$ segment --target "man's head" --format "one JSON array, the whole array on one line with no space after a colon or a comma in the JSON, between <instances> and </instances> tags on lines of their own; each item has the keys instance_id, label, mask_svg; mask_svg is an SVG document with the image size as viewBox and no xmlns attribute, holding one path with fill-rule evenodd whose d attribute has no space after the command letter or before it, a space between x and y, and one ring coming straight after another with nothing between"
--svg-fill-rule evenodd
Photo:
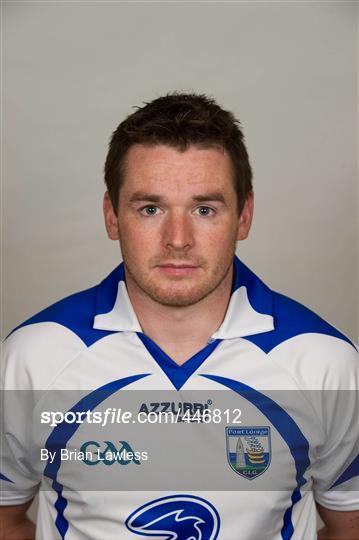
<instances>
[{"instance_id":1,"label":"man's head","mask_svg":"<svg viewBox=\"0 0 359 540\"><path fill-rule=\"evenodd\" d=\"M108 192L115 212L117 212L120 191L125 177L127 155L130 148L136 144L140 144L148 146L163 145L170 146L182 152L192 145L202 148L218 147L226 151L231 159L232 171L232 178L237 197L238 213L240 213L247 195L252 191L252 173L242 132L237 121L232 113L223 109L212 99L204 95L184 93L173 93L154 100L127 117L117 128L114 132L111 139L105 165L105 180Z\"/></svg>"},{"instance_id":2,"label":"man's head","mask_svg":"<svg viewBox=\"0 0 359 540\"><path fill-rule=\"evenodd\" d=\"M221 109L212 101L202 96L176 94L158 99L139 110L121 124L113 135L105 168L108 192L105 196L104 209L107 232L111 239L119 239L126 270L127 287L163 305L181 307L196 304L225 285L227 289L231 278L232 262L237 240L247 238L252 216L251 171L241 133L232 115ZM235 148L238 155L232 157Z\"/></svg>"}]
</instances>

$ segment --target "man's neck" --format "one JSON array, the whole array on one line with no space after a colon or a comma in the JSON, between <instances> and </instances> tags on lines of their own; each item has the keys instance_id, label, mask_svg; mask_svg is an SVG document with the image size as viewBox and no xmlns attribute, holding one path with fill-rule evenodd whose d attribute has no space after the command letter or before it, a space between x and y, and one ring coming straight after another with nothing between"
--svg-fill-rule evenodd
<instances>
[{"instance_id":1,"label":"man's neck","mask_svg":"<svg viewBox=\"0 0 359 540\"><path fill-rule=\"evenodd\" d=\"M163 305L153 300L139 289L129 276L126 279L127 290L133 307L144 333L158 345L174 360L179 364L183 363L206 345L211 337L223 322L230 298L233 274L232 266L227 275L219 286L211 293L201 301L189 306L181 307L175 307Z\"/></svg>"}]
</instances>

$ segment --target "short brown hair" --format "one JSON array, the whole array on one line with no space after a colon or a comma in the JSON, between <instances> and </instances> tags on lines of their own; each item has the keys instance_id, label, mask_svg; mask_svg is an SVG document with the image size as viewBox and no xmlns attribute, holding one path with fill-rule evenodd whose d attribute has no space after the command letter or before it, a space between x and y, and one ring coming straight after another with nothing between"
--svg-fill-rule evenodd
<instances>
[{"instance_id":1,"label":"short brown hair","mask_svg":"<svg viewBox=\"0 0 359 540\"><path fill-rule=\"evenodd\" d=\"M234 184L237 196L239 214L241 212L247 195L252 189L252 172L240 125L232 113L221 108L215 100L203 94L185 93L174 92L156 99L140 107L126 118L117 128L112 135L105 164L105 181L114 210L117 211L120 188L123 182L125 161L128 150L135 144L154 145L164 144L174 147L180 151L184 151L191 145L197 145L201 147L221 147L226 150L231 158L234 172Z\"/></svg>"}]
</instances>

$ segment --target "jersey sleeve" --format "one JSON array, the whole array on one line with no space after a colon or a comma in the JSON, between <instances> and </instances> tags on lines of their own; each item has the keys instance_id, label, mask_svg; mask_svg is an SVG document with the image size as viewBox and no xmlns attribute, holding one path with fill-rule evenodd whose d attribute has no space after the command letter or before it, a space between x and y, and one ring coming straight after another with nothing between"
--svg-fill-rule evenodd
<instances>
[{"instance_id":1,"label":"jersey sleeve","mask_svg":"<svg viewBox=\"0 0 359 540\"><path fill-rule=\"evenodd\" d=\"M28 449L30 445L31 427L31 413L32 405L30 401L33 394L29 385L30 381L21 362L18 362L16 350L16 340L11 338L2 344L1 365L1 403L0 432L1 439L0 454L0 482L1 490L0 505L17 505L22 504L32 499L38 490L40 479L38 475L32 468L28 459Z\"/></svg>"},{"instance_id":2,"label":"jersey sleeve","mask_svg":"<svg viewBox=\"0 0 359 540\"><path fill-rule=\"evenodd\" d=\"M321 505L331 510L344 511L359 510L359 423L358 419L359 403L358 383L359 367L357 350L349 344L337 342L331 351L326 352L330 355L336 354L331 363L330 384L320 392L322 423L325 436L324 442L318 449L312 473L315 500Z\"/></svg>"},{"instance_id":3,"label":"jersey sleeve","mask_svg":"<svg viewBox=\"0 0 359 540\"><path fill-rule=\"evenodd\" d=\"M42 462L38 451L39 439L37 411L36 407L44 393L48 392L58 377L84 347L84 344L75 333L70 331L62 325L51 322L42 322L23 326L15 331L3 342L1 352L1 388L2 392L0 465L1 505L10 505L21 504L31 499L38 490L42 479Z\"/></svg>"}]
</instances>

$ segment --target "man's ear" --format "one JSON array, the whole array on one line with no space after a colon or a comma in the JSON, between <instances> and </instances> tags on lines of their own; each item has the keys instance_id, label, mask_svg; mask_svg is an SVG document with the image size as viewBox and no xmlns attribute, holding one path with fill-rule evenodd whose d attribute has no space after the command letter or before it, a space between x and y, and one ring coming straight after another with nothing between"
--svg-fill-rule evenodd
<instances>
[{"instance_id":1,"label":"man's ear","mask_svg":"<svg viewBox=\"0 0 359 540\"><path fill-rule=\"evenodd\" d=\"M251 191L247 196L241 213L238 219L238 227L237 240L243 240L247 238L251 225L253 216L254 206L254 195Z\"/></svg>"},{"instance_id":2,"label":"man's ear","mask_svg":"<svg viewBox=\"0 0 359 540\"><path fill-rule=\"evenodd\" d=\"M117 217L112 204L111 200L107 191L105 192L103 203L103 210L105 222L106 229L108 237L112 240L119 240L118 225Z\"/></svg>"}]
</instances>

